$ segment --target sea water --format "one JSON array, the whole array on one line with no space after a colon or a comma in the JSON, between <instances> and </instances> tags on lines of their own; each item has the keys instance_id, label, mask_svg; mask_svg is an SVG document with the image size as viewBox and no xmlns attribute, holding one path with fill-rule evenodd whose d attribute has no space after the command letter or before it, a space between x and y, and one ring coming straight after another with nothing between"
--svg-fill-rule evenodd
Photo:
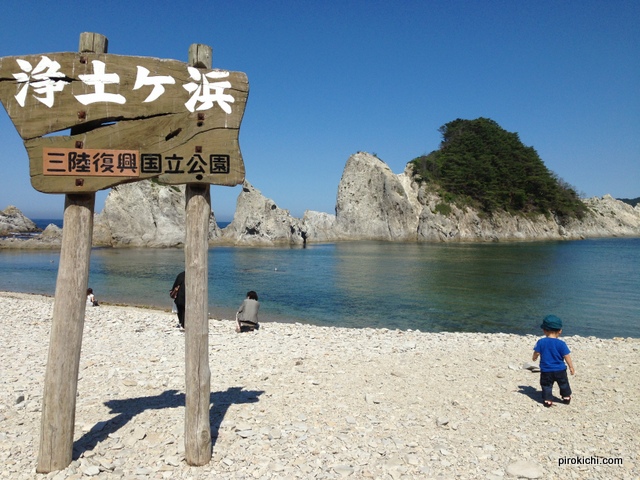
<instances>
[{"instance_id":1,"label":"sea water","mask_svg":"<svg viewBox=\"0 0 640 480\"><path fill-rule=\"evenodd\" d=\"M212 317L231 319L249 289L257 291L261 302L260 319L354 328L367 327L425 331L498 332L539 335L542 317L553 313L565 320L564 334L610 338L618 336L640 337L640 238L618 238L560 242L423 244L413 243L355 242L310 245L305 248L280 248L212 247L209 251L209 310ZM171 308L169 292L175 277L184 267L184 252L180 249L123 249L97 248L92 250L89 283L100 300L111 303ZM59 264L59 251L0 250L0 290L54 295Z\"/></svg>"}]
</instances>

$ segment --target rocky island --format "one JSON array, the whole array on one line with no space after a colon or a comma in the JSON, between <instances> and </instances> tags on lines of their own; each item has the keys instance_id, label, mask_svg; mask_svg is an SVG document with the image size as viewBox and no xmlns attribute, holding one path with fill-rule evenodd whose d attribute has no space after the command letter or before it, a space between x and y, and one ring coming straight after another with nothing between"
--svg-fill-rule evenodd
<instances>
[{"instance_id":1,"label":"rocky island","mask_svg":"<svg viewBox=\"0 0 640 480\"><path fill-rule=\"evenodd\" d=\"M417 182L409 163L402 173L396 175L380 158L365 152L357 152L347 160L337 192L335 214L307 210L301 218L295 218L246 180L238 197L233 221L223 229L218 228L213 211L210 224L210 245L264 246L279 245L304 245L308 243L367 240L415 242L470 242L568 240L601 237L640 236L640 205L633 207L608 195L582 200L587 208L583 218L564 219L542 214L524 216L503 211L489 215L469 207L460 208L453 203L445 214L439 210L444 200L425 183ZM184 187L164 186L148 180L112 188L102 211L95 216L93 246L124 247L181 247L184 241L185 207ZM0 248L55 248L60 246L61 230L52 224L39 235L25 240L6 237L0 240ZM6 232L35 228L14 206L0 213L0 227Z\"/></svg>"},{"instance_id":2,"label":"rocky island","mask_svg":"<svg viewBox=\"0 0 640 480\"><path fill-rule=\"evenodd\" d=\"M33 221L24 216L20 210L14 206L10 205L4 210L0 212L0 236L10 236L13 234L19 234L40 232L39 230Z\"/></svg>"}]
</instances>

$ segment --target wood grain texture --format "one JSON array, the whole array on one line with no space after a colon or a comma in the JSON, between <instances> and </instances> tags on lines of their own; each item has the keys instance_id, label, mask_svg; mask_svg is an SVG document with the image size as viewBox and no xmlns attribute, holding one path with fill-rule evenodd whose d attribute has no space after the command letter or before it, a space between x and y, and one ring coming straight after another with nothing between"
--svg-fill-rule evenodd
<instances>
[{"instance_id":1,"label":"wood grain texture","mask_svg":"<svg viewBox=\"0 0 640 480\"><path fill-rule=\"evenodd\" d=\"M86 304L86 294L88 283L95 203L95 193L65 195L64 225L56 287L48 357L45 375L38 460L36 469L38 473L47 473L65 468L71 463L72 459L78 377ZM100 34L83 33L80 40L80 46L90 43L106 50L107 39Z\"/></svg>"},{"instance_id":2,"label":"wood grain texture","mask_svg":"<svg viewBox=\"0 0 640 480\"><path fill-rule=\"evenodd\" d=\"M174 60L92 53L74 53L64 52L0 58L0 98L24 142L29 155L31 180L35 189L47 193L70 193L93 192L127 182L154 177L166 184L202 183L233 186L243 182L245 173L238 137L249 90L246 74L202 67L197 70L200 80L194 79L186 63ZM136 150L143 154L156 154L184 158L185 163L199 153L207 161L211 155L228 155L230 166L227 172L197 171L178 173L168 170L144 172L137 177L115 179L107 177L78 182L75 177L51 178L43 173L43 148L78 148ZM53 78L64 88L52 94L54 104L50 107L42 101L47 95L13 77L23 71L18 60L28 63L35 71L44 57L60 66L55 70L65 77ZM103 62L105 74L117 74L117 81L99 87L88 82L86 77L96 74L96 62ZM95 93L100 87L106 95L120 96L125 102L100 101L84 105L78 99ZM189 91L185 86L193 89L209 74L221 75L221 78L208 78L204 83L229 82L229 88ZM147 101L157 87L150 78L170 77L174 83L161 83L163 91L155 100ZM204 94L194 103L193 95L209 93L214 100L207 105ZM74 135L44 136L54 132L61 132L73 128ZM21 106L17 97L24 87L27 91ZM139 66L149 71L140 77ZM138 78L144 79L139 86L135 84ZM205 57L196 64L204 65ZM30 83L35 80L31 72Z\"/></svg>"},{"instance_id":3,"label":"wood grain texture","mask_svg":"<svg viewBox=\"0 0 640 480\"><path fill-rule=\"evenodd\" d=\"M45 376L42 409L40 441L37 470L40 474L66 468L72 460L73 441L78 374L86 304L86 291L88 283L95 197L94 193L80 195L68 195L65 202L64 225L56 288L48 357Z\"/></svg>"},{"instance_id":4,"label":"wood grain texture","mask_svg":"<svg viewBox=\"0 0 640 480\"><path fill-rule=\"evenodd\" d=\"M210 418L210 379L208 337L209 330L208 319L208 231L211 208L210 191L209 185L199 185L187 184L186 191L185 285L186 289L185 328L185 377L186 383L185 420L185 459L189 465L204 465L210 461L212 450Z\"/></svg>"},{"instance_id":5,"label":"wood grain texture","mask_svg":"<svg viewBox=\"0 0 640 480\"><path fill-rule=\"evenodd\" d=\"M190 183L186 185L185 195L186 221L185 254L185 278L186 296L185 319L185 377L186 381L185 398L185 460L189 465L200 466L210 462L212 451L210 416L210 391L208 302L208 246L209 224L211 212L210 186ZM210 68L212 60L212 49L205 45L193 44L189 50L189 62L193 65L201 65Z\"/></svg>"}]
</instances>

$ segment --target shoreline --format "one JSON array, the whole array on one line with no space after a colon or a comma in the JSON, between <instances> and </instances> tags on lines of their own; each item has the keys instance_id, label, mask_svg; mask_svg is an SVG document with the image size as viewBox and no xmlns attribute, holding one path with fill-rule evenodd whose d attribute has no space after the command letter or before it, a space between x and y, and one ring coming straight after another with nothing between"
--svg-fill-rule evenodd
<instances>
[{"instance_id":1,"label":"shoreline","mask_svg":"<svg viewBox=\"0 0 640 480\"><path fill-rule=\"evenodd\" d=\"M614 233L606 232L588 234L577 234L573 236L550 237L542 236L479 239L475 238L465 238L445 241L441 240L394 240L370 238L335 238L327 240L309 240L307 245L321 245L341 243L374 242L380 242L394 244L422 244L429 245L452 244L492 244L496 243L509 244L560 242L611 239L640 239L640 234L636 232L627 233L623 232ZM57 236L41 237L42 232L37 232L33 236L23 237L21 233L9 234L0 236L0 250L6 250L17 251L24 250L45 251L50 250L57 251L61 250L61 234ZM209 239L208 249L217 248L243 248L247 249L256 248L306 248L302 245L296 244L285 241L274 241L270 243L239 243L235 240L217 237ZM140 244L136 245L110 245L99 243L92 243L92 249L148 249L152 250L173 249L184 249L184 244L178 243L171 245L153 246Z\"/></svg>"},{"instance_id":2,"label":"shoreline","mask_svg":"<svg viewBox=\"0 0 640 480\"><path fill-rule=\"evenodd\" d=\"M4 464L0 479L78 478L86 474L105 479L146 478L394 478L509 478L515 474L529 478L634 478L640 475L640 407L636 401L640 388L639 361L640 339L605 339L573 336L563 337L571 349L577 375L569 377L574 394L571 404L542 408L538 374L525 369L538 336L497 333L436 333L366 328L361 329L267 322L255 333L235 334L232 320L209 320L209 357L211 380L213 455L210 464L192 468L184 463L184 335L176 326L176 315L162 310L104 304L86 311L80 367L74 440L74 462L63 471L42 476L35 473L40 431L42 391L47 358L53 297L0 291L0 383L0 463ZM621 464L561 464L562 458L621 459Z\"/></svg>"},{"instance_id":3,"label":"shoreline","mask_svg":"<svg viewBox=\"0 0 640 480\"><path fill-rule=\"evenodd\" d=\"M104 301L98 297L100 306L124 307L125 308L129 307L144 310L151 310L166 313L170 313L175 316L171 309L166 306L162 306L154 304L142 304L120 303L109 301ZM299 319L288 320L284 318L266 314L260 314L260 323L270 323L297 324L313 326L323 326ZM232 321L235 314L235 309L222 307L214 307L214 313L209 312L209 320L226 321ZM55 294L32 292L0 290L0 297L5 295L9 296L13 294L19 295L48 298L52 301L55 299ZM215 314L223 311L227 313L228 318ZM357 328L355 327L342 327L336 326L336 328ZM364 328L376 328L374 327L361 327Z\"/></svg>"},{"instance_id":4,"label":"shoreline","mask_svg":"<svg viewBox=\"0 0 640 480\"><path fill-rule=\"evenodd\" d=\"M389 331L410 332L414 331L418 333L431 334L443 334L447 333L458 334L499 335L531 336L538 337L531 333L521 333L505 331L492 331L444 330L437 331L414 329L409 328L405 329L390 327L339 325L331 325L311 322L302 318L280 317L272 314L260 312L260 322L270 324L300 325L312 327L327 328L341 328L359 330L368 329ZM175 315L167 305L148 304L120 303L97 298L101 306L107 306L150 310ZM229 307L209 307L208 317L210 321L234 321L236 309ZM640 337L624 335L610 336L584 335L576 334L570 335L565 332L563 338L571 337L592 339L617 340L636 340L640 341ZM55 298L55 294L35 292L0 290L0 296L16 294L17 295L31 296L49 298L52 302Z\"/></svg>"}]
</instances>

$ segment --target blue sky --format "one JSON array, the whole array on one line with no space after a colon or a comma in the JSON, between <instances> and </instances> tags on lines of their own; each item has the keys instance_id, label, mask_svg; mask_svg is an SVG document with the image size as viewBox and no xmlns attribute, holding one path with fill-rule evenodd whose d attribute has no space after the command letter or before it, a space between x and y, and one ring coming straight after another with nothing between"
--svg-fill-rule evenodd
<instances>
[{"instance_id":1,"label":"blue sky","mask_svg":"<svg viewBox=\"0 0 640 480\"><path fill-rule=\"evenodd\" d=\"M212 46L214 67L247 73L251 88L239 139L249 182L297 218L307 209L334 213L337 189L347 158L358 151L374 153L399 174L411 159L439 148L439 126L458 118L490 117L508 131L517 132L524 144L535 148L547 167L587 197L610 194L618 198L640 197L640 17L640 3L634 0L592 1L362 1L292 0L268 1L127 1L113 0L106 2L3 0L1 6L0 57L77 50L80 32L98 32L109 38L109 53L174 59L187 62L188 46L195 42ZM0 108L0 210L14 204L30 218L62 218L65 196L37 192L30 184L28 155L5 110ZM231 221L240 187L211 186L212 207L219 221ZM101 211L108 191L97 193L96 212Z\"/></svg>"}]
</instances>

